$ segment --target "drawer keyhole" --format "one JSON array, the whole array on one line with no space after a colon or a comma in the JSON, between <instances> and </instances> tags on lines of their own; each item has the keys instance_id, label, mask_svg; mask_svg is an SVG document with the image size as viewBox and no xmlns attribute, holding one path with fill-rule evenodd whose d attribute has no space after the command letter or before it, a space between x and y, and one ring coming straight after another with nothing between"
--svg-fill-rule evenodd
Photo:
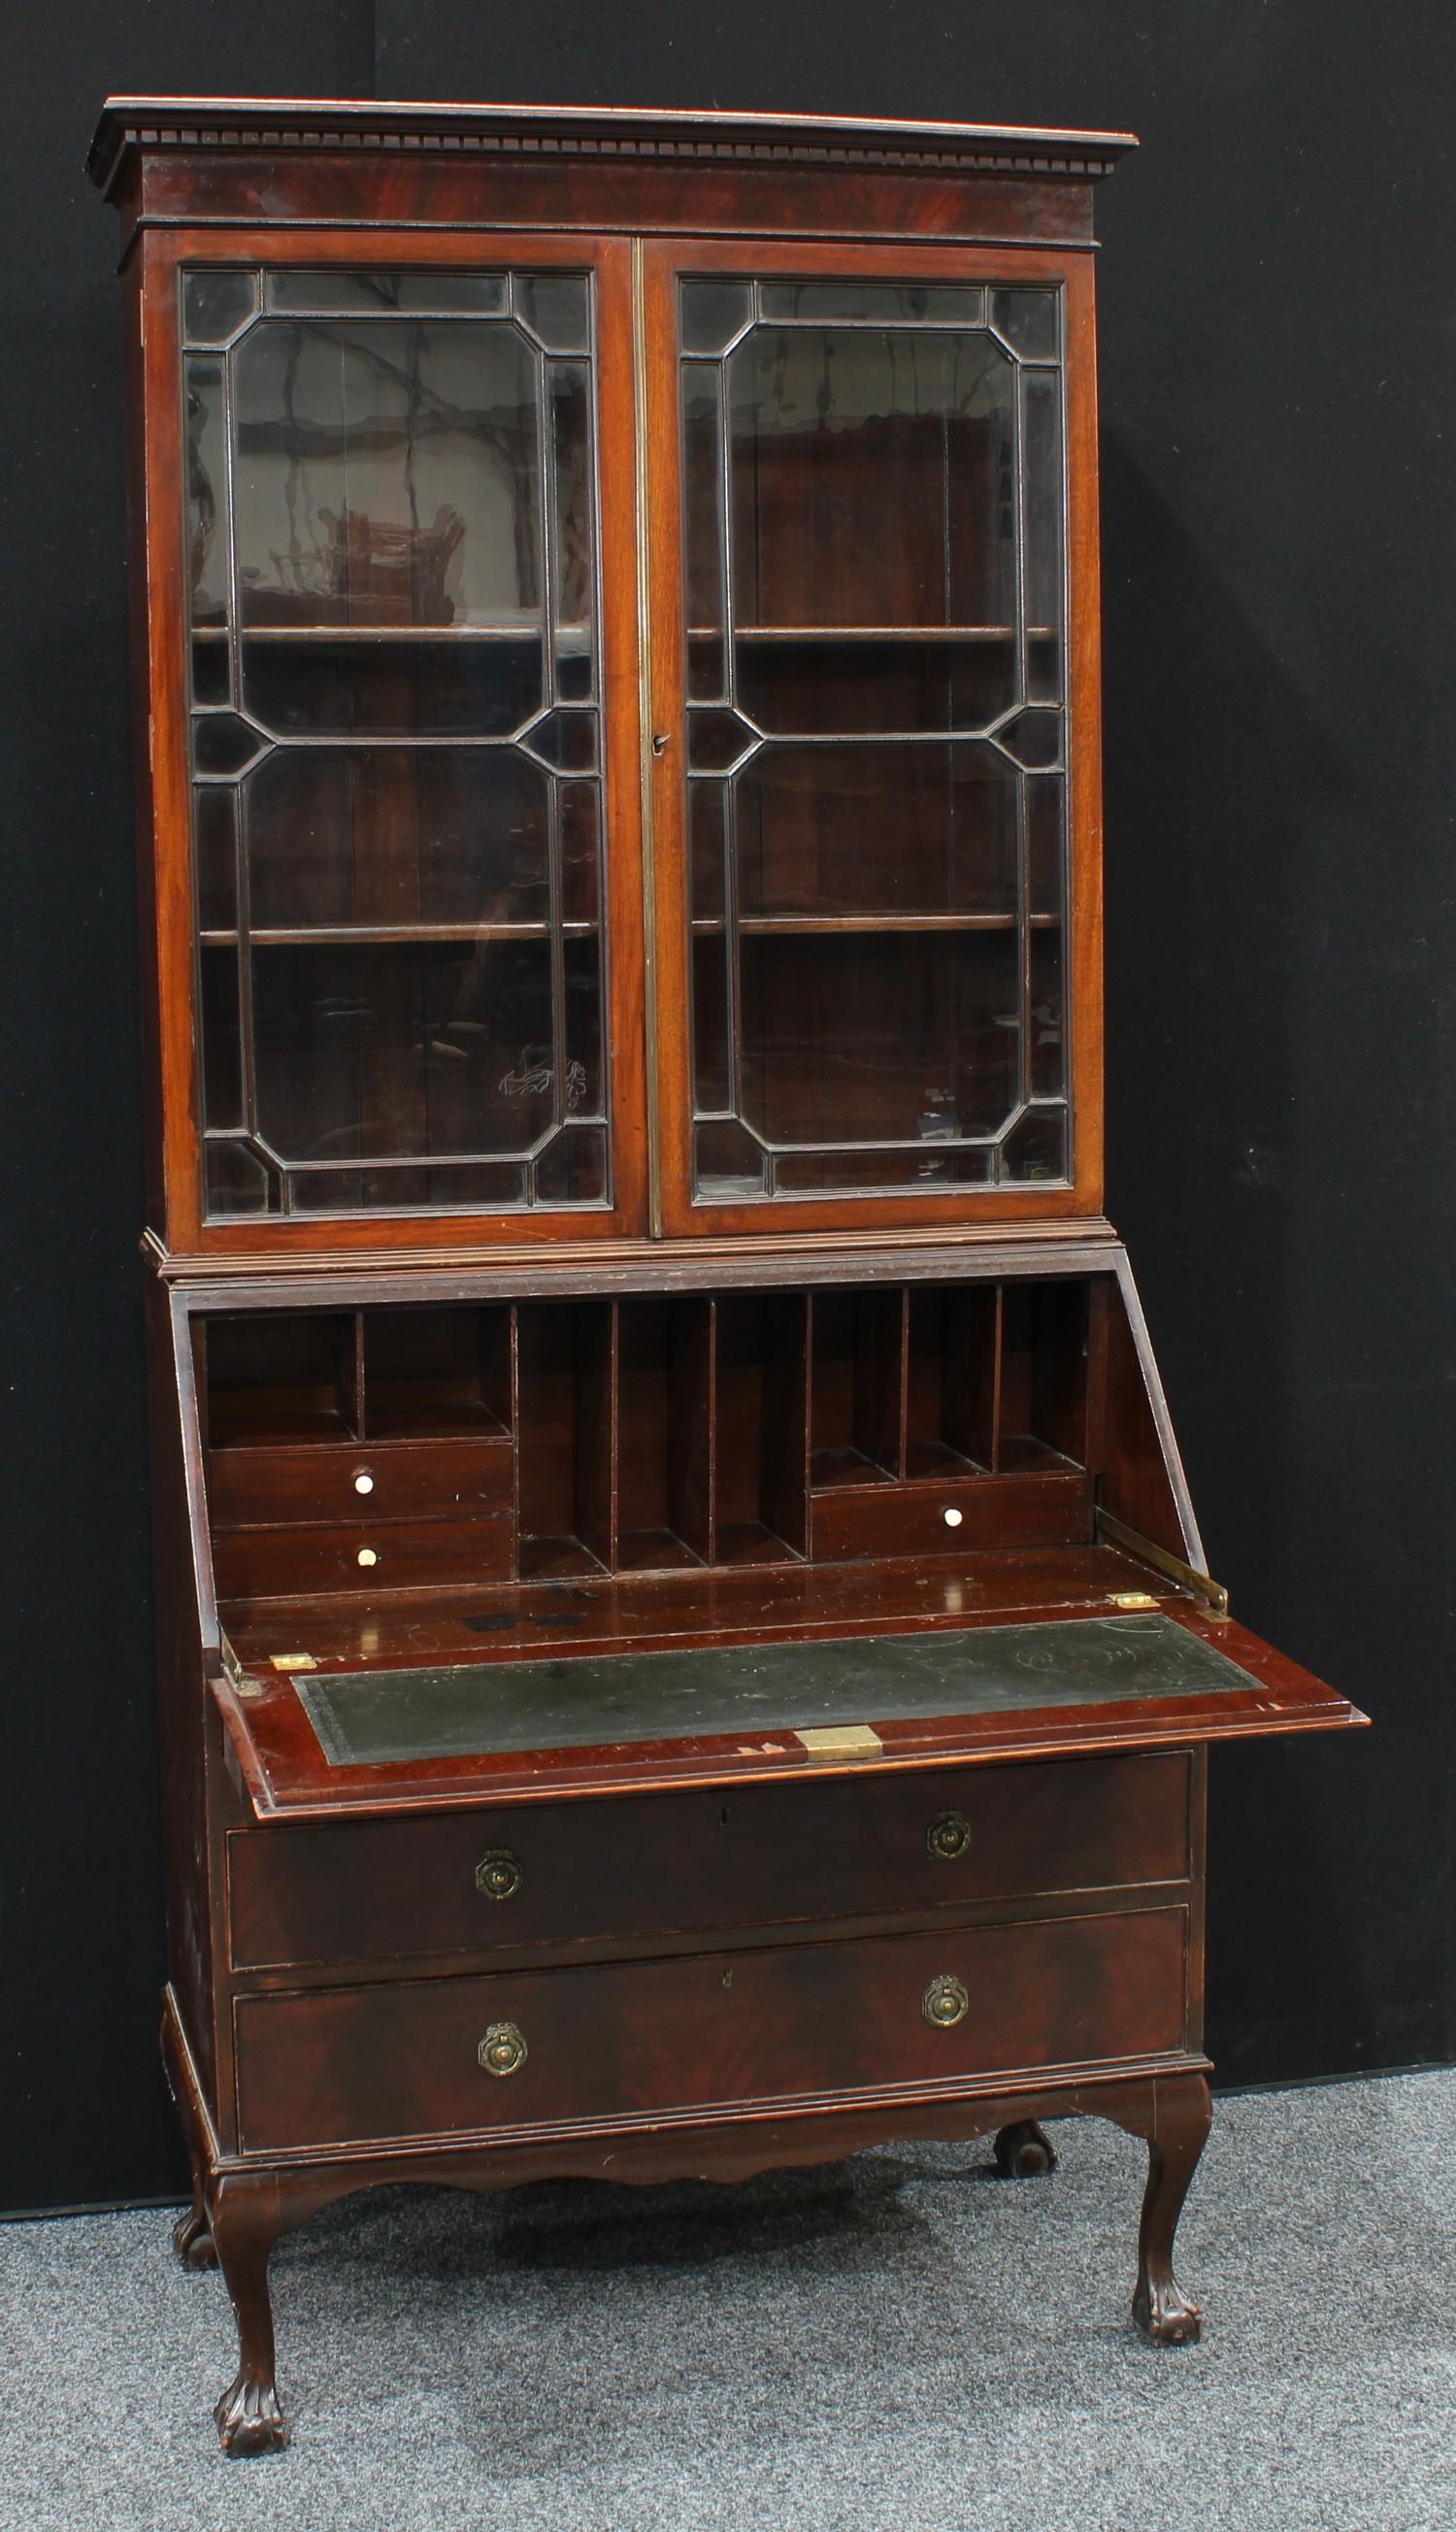
<instances>
[{"instance_id":1,"label":"drawer keyhole","mask_svg":"<svg viewBox=\"0 0 1456 2532\"><path fill-rule=\"evenodd\" d=\"M524 1871L518 1857L510 1850L491 1850L483 1855L476 1870L475 1879L477 1892L492 1901L505 1901L518 1894L524 1884Z\"/></svg>"},{"instance_id":2,"label":"drawer keyhole","mask_svg":"<svg viewBox=\"0 0 1456 2532\"><path fill-rule=\"evenodd\" d=\"M970 1823L964 1814L956 1811L947 1811L933 1816L927 1825L925 1834L927 1851L931 1859L948 1862L959 1860L968 1851L971 1841Z\"/></svg>"}]
</instances>

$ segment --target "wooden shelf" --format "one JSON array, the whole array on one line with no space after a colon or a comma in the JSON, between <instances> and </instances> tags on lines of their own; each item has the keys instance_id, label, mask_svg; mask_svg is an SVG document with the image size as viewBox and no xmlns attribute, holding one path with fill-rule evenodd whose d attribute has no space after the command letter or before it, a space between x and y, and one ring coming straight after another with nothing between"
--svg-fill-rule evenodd
<instances>
[{"instance_id":1,"label":"wooden shelf","mask_svg":"<svg viewBox=\"0 0 1456 2532\"><path fill-rule=\"evenodd\" d=\"M1017 638L1014 625L821 626L808 625L788 626L738 624L731 628L732 640L758 643L870 644L948 644L1004 643ZM722 640L726 637L721 627L693 626L688 629L689 641ZM1027 639L1044 641L1059 638L1055 627L1028 626Z\"/></svg>"},{"instance_id":2,"label":"wooden shelf","mask_svg":"<svg viewBox=\"0 0 1456 2532\"><path fill-rule=\"evenodd\" d=\"M250 947L361 946L549 939L552 927L544 920L471 924L355 925L292 927L261 926L249 929ZM237 931L208 929L198 935L203 948L237 947ZM562 923L562 933L575 936L595 933L595 923L571 918Z\"/></svg>"},{"instance_id":3,"label":"wooden shelf","mask_svg":"<svg viewBox=\"0 0 1456 2532\"><path fill-rule=\"evenodd\" d=\"M736 928L741 936L772 937L884 934L1001 933L1014 931L1019 920L1015 912L972 914L897 914L868 913L845 915L739 916ZM721 918L695 918L691 927L695 936L722 935L726 926ZM1059 929L1060 916L1034 913L1027 919L1033 929Z\"/></svg>"},{"instance_id":4,"label":"wooden shelf","mask_svg":"<svg viewBox=\"0 0 1456 2532\"><path fill-rule=\"evenodd\" d=\"M244 644L437 644L463 641L538 643L547 631L543 618L534 617L507 623L418 625L307 624L287 625L240 624L236 637ZM557 645L569 644L578 651L589 647L592 629L583 622L556 626ZM230 637L227 626L194 626L191 637L196 641L222 643Z\"/></svg>"}]
</instances>

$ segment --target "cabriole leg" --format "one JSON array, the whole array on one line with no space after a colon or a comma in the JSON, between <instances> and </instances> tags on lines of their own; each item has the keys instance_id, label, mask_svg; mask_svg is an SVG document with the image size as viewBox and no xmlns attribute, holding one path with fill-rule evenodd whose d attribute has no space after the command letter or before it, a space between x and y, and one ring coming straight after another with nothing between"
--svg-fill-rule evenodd
<instances>
[{"instance_id":1,"label":"cabriole leg","mask_svg":"<svg viewBox=\"0 0 1456 2532\"><path fill-rule=\"evenodd\" d=\"M210 2233L234 2308L239 2335L239 2368L233 2383L218 2400L214 2413L224 2452L238 2456L280 2450L288 2443L288 2431L276 2395L273 2323L267 2276L269 2257L282 2222L277 2184L267 2180L223 2178L213 2184L208 2203Z\"/></svg>"},{"instance_id":2,"label":"cabriole leg","mask_svg":"<svg viewBox=\"0 0 1456 2532\"><path fill-rule=\"evenodd\" d=\"M1175 2230L1211 2123L1211 2103L1207 2082L1199 2076L1156 2087L1153 2121L1148 2135L1148 2174L1140 2226L1138 2282L1133 2303L1133 2318L1147 2336L1156 2344L1181 2344L1197 2340L1201 2333L1200 2308L1181 2291L1171 2268Z\"/></svg>"}]
</instances>

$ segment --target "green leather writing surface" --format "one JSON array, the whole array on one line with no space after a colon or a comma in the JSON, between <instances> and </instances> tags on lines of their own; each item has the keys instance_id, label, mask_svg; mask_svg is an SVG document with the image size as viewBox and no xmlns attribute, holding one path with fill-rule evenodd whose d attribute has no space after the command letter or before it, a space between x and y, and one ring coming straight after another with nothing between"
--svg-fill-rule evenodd
<instances>
[{"instance_id":1,"label":"green leather writing surface","mask_svg":"<svg viewBox=\"0 0 1456 2532\"><path fill-rule=\"evenodd\" d=\"M1161 1613L836 1640L570 1657L297 1678L295 1686L330 1763L350 1765L735 1735L757 1737L824 1726L1185 1697L1248 1689L1250 1674Z\"/></svg>"}]
</instances>

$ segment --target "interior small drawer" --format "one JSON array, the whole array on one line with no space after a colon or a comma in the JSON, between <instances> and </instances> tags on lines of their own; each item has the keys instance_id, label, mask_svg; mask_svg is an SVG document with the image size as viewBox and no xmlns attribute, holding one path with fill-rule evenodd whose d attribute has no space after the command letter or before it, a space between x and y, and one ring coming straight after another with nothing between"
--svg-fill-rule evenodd
<instances>
[{"instance_id":1,"label":"interior small drawer","mask_svg":"<svg viewBox=\"0 0 1456 2532\"><path fill-rule=\"evenodd\" d=\"M230 1448L211 1452L208 1465L208 1486L213 1524L222 1527L250 1525L476 1518L509 1510L514 1484L514 1450L508 1437L496 1440L325 1445L298 1448Z\"/></svg>"},{"instance_id":2,"label":"interior small drawer","mask_svg":"<svg viewBox=\"0 0 1456 2532\"><path fill-rule=\"evenodd\" d=\"M240 2137L246 2153L587 2120L593 2123L912 2086L923 2088L1180 2052L1187 2043L1187 1910L1174 1904L1142 1912L971 1928L963 1927L754 1951L242 1998L235 2005Z\"/></svg>"},{"instance_id":3,"label":"interior small drawer","mask_svg":"<svg viewBox=\"0 0 1456 2532\"><path fill-rule=\"evenodd\" d=\"M1084 1470L1068 1469L964 1478L944 1484L926 1482L826 1490L812 1497L812 1556L818 1561L964 1551L1012 1543L1025 1546L1074 1543L1091 1535L1092 1512L1091 1482Z\"/></svg>"},{"instance_id":4,"label":"interior small drawer","mask_svg":"<svg viewBox=\"0 0 1456 2532\"><path fill-rule=\"evenodd\" d=\"M351 1525L299 1525L293 1527L254 1527L213 1531L216 1589L223 1600L443 1584L467 1585L509 1579L514 1557L514 1522L508 1515L462 1521L373 1522L365 1508Z\"/></svg>"},{"instance_id":5,"label":"interior small drawer","mask_svg":"<svg viewBox=\"0 0 1456 2532\"><path fill-rule=\"evenodd\" d=\"M970 1767L623 1798L533 1804L340 1824L270 1825L232 1832L228 1842L231 1949L236 1969L340 1965L433 1955L892 1914L1180 1881L1190 1874L1191 1761L1185 1751L975 1768Z\"/></svg>"}]
</instances>

